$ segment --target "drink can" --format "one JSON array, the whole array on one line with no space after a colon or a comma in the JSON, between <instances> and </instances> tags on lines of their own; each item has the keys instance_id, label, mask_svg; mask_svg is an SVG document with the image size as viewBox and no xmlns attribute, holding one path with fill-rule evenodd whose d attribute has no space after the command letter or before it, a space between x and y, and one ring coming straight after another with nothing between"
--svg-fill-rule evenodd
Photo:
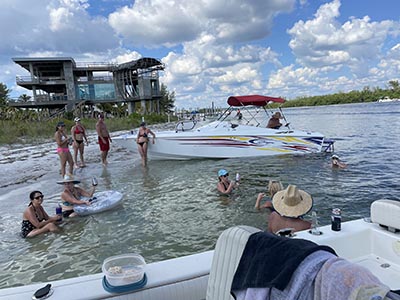
<instances>
[{"instance_id":1,"label":"drink can","mask_svg":"<svg viewBox=\"0 0 400 300\"><path fill-rule=\"evenodd\" d=\"M56 208L56 215L59 216L60 216L60 222L62 219L62 209L60 205L59 204Z\"/></svg>"},{"instance_id":2,"label":"drink can","mask_svg":"<svg viewBox=\"0 0 400 300\"><path fill-rule=\"evenodd\" d=\"M334 231L340 231L341 229L341 210L338 208L334 208L333 210L332 208L331 223L331 229Z\"/></svg>"}]
</instances>

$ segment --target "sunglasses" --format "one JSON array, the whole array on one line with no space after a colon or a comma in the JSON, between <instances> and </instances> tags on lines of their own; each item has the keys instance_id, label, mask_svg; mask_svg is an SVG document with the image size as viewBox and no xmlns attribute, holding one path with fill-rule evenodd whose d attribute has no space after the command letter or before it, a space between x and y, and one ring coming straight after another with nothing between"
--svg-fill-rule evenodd
<instances>
[{"instance_id":1,"label":"sunglasses","mask_svg":"<svg viewBox=\"0 0 400 300\"><path fill-rule=\"evenodd\" d=\"M229 175L229 173L226 174L221 176L224 177L228 177Z\"/></svg>"},{"instance_id":2,"label":"sunglasses","mask_svg":"<svg viewBox=\"0 0 400 300\"><path fill-rule=\"evenodd\" d=\"M36 200L43 199L44 197L44 195L40 195L33 198Z\"/></svg>"}]
</instances>

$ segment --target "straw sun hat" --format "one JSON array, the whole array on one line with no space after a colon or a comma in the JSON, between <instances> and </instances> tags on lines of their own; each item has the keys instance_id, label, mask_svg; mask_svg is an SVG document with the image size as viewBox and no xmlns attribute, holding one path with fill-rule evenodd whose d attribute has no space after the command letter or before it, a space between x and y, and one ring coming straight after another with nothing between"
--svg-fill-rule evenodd
<instances>
[{"instance_id":1,"label":"straw sun hat","mask_svg":"<svg viewBox=\"0 0 400 300\"><path fill-rule=\"evenodd\" d=\"M309 212L313 205L313 201L311 195L306 192L299 189L294 185L290 185L284 190L280 191L275 194L272 200L272 204L274 209L282 216L296 218L305 214Z\"/></svg>"},{"instance_id":2,"label":"straw sun hat","mask_svg":"<svg viewBox=\"0 0 400 300\"><path fill-rule=\"evenodd\" d=\"M65 175L63 179L64 180L58 181L57 182L58 184L62 184L72 182L73 184L77 184L81 182L78 180L74 180L72 175Z\"/></svg>"}]
</instances>

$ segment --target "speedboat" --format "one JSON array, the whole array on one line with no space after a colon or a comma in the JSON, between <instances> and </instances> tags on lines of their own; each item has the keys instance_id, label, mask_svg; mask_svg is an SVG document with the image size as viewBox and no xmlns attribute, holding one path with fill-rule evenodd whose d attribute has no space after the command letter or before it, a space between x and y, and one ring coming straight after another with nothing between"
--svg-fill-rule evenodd
<instances>
[{"instance_id":1,"label":"speedboat","mask_svg":"<svg viewBox=\"0 0 400 300\"><path fill-rule=\"evenodd\" d=\"M400 99L395 99L397 98L392 99L387 96L384 96L386 97L377 100L377 102L381 103L384 102L382 103L389 102L393 102L400 101Z\"/></svg>"},{"instance_id":2,"label":"speedboat","mask_svg":"<svg viewBox=\"0 0 400 300\"><path fill-rule=\"evenodd\" d=\"M217 120L200 126L194 121L191 127L181 121L176 125L175 130L155 132L156 136L155 143L148 142L148 159L170 159L183 160L209 158L230 158L255 157L285 154L307 154L330 150L333 148L333 141L325 139L323 133L291 129L289 122L277 129L266 128L267 123L272 114L267 109L268 104L275 103L283 103L285 99L256 95L247 96L230 96L227 101L229 107L221 114ZM136 135L132 132L113 137L114 143L137 153ZM280 107L279 108L282 119L287 121Z\"/></svg>"},{"instance_id":3,"label":"speedboat","mask_svg":"<svg viewBox=\"0 0 400 300\"><path fill-rule=\"evenodd\" d=\"M228 300L233 299L230 293L232 283L246 245L251 235L260 232L260 229L248 226L236 226L227 229L220 234L214 250L148 264L145 268L147 283L139 288L128 289L124 285L122 290L111 290L104 285L104 274L100 273L44 283L38 283L24 286L0 289L0 299L15 300L30 299L35 292L47 285L51 299L61 300L66 299L125 299L202 300ZM340 231L332 231L331 225L324 226L295 233L293 238L281 238L288 240L306 239L318 245L325 245L331 247L339 257L374 275L378 281L392 291L400 290L400 201L382 199L371 203L371 218L343 222ZM350 282L357 282L357 276L361 275L355 272L349 275L354 279L346 278ZM396 294L389 292L384 299L398 299ZM330 284L329 275L325 284ZM362 298L366 299L382 299L384 298ZM317 285L310 288L318 289Z\"/></svg>"}]
</instances>

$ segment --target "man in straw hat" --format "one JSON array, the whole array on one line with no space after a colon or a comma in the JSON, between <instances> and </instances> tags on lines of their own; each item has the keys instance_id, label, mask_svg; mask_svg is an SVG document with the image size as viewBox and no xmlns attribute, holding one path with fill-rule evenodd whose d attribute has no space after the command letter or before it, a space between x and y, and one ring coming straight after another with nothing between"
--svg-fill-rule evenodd
<instances>
[{"instance_id":1,"label":"man in straw hat","mask_svg":"<svg viewBox=\"0 0 400 300\"><path fill-rule=\"evenodd\" d=\"M75 185L81 182L77 180L74 180L72 175L65 175L63 181L57 181L58 184L64 184L64 190L61 194L62 206L63 217L72 217L76 215L73 209L73 206L82 204L91 205L90 201L86 201L80 200L82 196L83 197L92 197L95 191L95 185L93 185L91 191L87 191Z\"/></svg>"},{"instance_id":2,"label":"man in straw hat","mask_svg":"<svg viewBox=\"0 0 400 300\"><path fill-rule=\"evenodd\" d=\"M292 228L296 231L306 230L311 228L311 222L302 219L302 217L312 209L313 204L313 200L310 194L297 188L295 185L289 185L286 189L278 192L273 196L272 203L274 210L270 215L268 219L268 230L273 233L275 233L284 228Z\"/></svg>"}]
</instances>

